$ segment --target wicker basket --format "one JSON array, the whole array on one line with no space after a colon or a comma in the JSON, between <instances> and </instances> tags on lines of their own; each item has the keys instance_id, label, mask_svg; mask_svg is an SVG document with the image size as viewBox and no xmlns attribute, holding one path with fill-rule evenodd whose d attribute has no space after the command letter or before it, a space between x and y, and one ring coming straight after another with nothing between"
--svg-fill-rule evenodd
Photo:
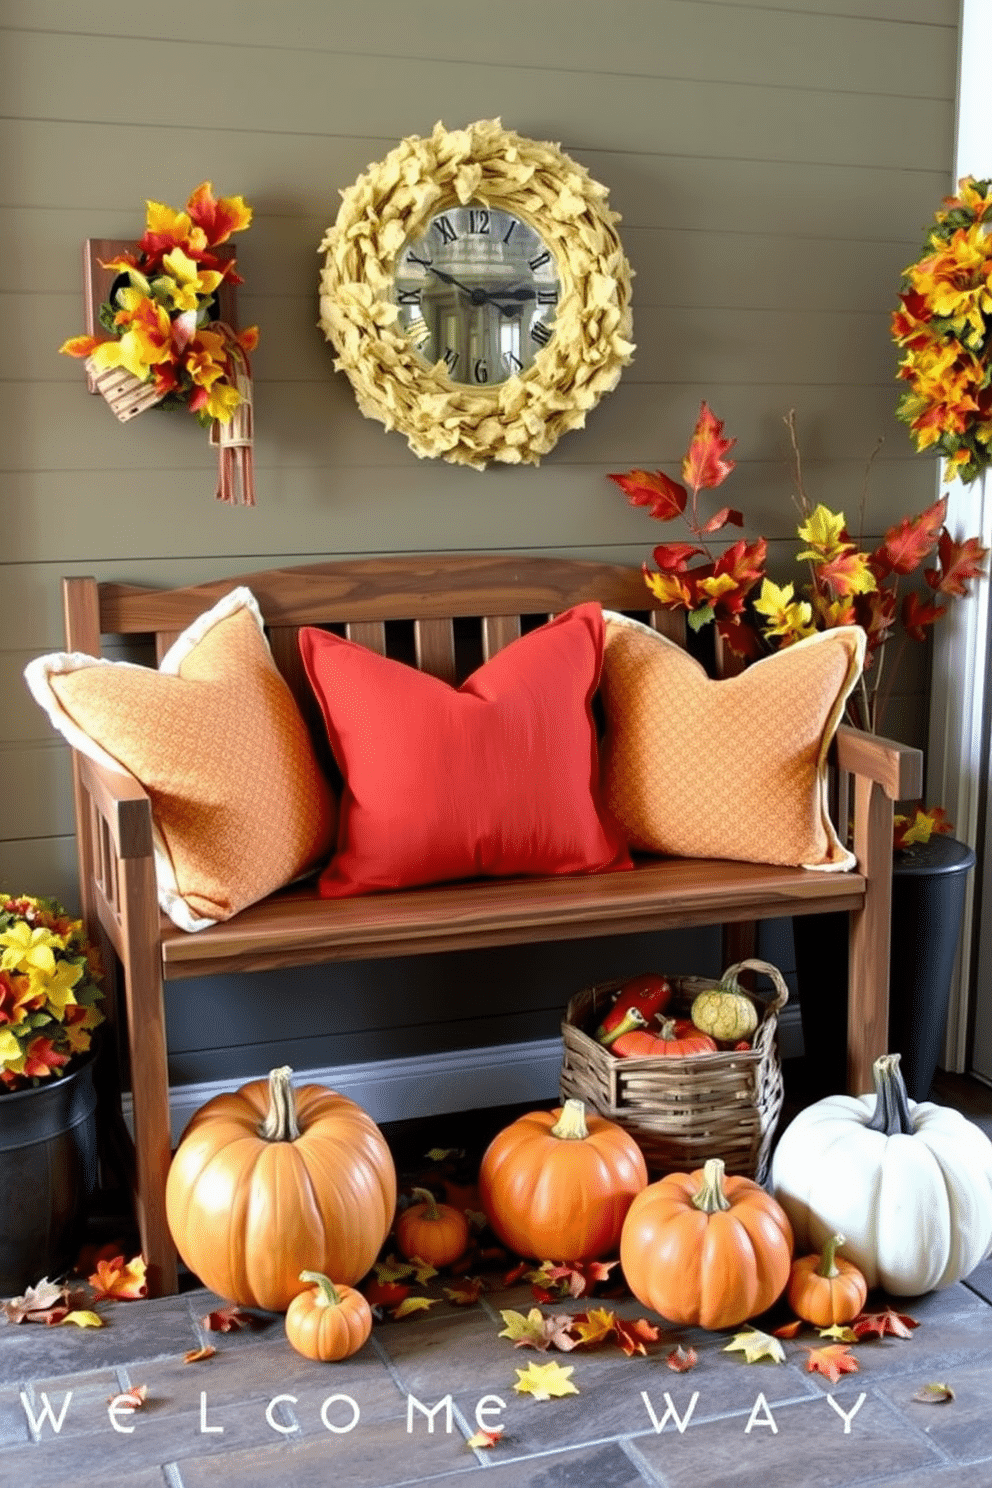
<instances>
[{"instance_id":1,"label":"wicker basket","mask_svg":"<svg viewBox=\"0 0 992 1488\"><path fill-rule=\"evenodd\" d=\"M750 1050L687 1056L615 1056L591 1036L623 982L614 980L582 991L571 998L562 1028L564 1055L560 1084L560 1098L580 1098L593 1110L625 1127L640 1145L651 1172L691 1171L701 1167L708 1157L722 1157L727 1171L764 1182L783 1097L783 1082L777 1040L778 1013L788 1000L788 990L779 970L761 960L745 960L726 970L724 980L750 968L770 979L774 993L748 992L763 1011ZM675 1016L687 1016L696 994L719 985L715 980L692 976L671 978L674 994L670 1010Z\"/></svg>"}]
</instances>

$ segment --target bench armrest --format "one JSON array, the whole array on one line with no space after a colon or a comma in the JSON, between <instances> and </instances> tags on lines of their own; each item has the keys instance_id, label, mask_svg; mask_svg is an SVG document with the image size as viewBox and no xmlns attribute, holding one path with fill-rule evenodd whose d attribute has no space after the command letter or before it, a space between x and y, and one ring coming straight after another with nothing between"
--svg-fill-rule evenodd
<instances>
[{"instance_id":1,"label":"bench armrest","mask_svg":"<svg viewBox=\"0 0 992 1488\"><path fill-rule=\"evenodd\" d=\"M879 737L848 725L840 725L836 735L836 759L838 768L855 776L861 776L881 786L886 796L893 801L910 799L921 795L923 788L923 756L921 750L885 738Z\"/></svg>"},{"instance_id":2,"label":"bench armrest","mask_svg":"<svg viewBox=\"0 0 992 1488\"><path fill-rule=\"evenodd\" d=\"M75 757L81 786L91 800L94 810L109 832L117 857L124 859L152 856L152 817L150 797L137 779L128 773L111 769L77 752Z\"/></svg>"}]
</instances>

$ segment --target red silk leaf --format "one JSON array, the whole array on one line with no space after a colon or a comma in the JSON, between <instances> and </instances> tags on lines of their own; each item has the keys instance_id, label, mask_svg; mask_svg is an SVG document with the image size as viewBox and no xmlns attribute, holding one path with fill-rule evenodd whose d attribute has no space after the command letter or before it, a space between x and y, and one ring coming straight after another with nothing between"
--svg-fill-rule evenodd
<instances>
[{"instance_id":1,"label":"red silk leaf","mask_svg":"<svg viewBox=\"0 0 992 1488\"><path fill-rule=\"evenodd\" d=\"M907 633L911 638L923 642L926 638L926 630L946 613L946 606L933 604L923 600L917 593L911 592L904 596L901 613L901 619Z\"/></svg>"},{"instance_id":2,"label":"red silk leaf","mask_svg":"<svg viewBox=\"0 0 992 1488\"><path fill-rule=\"evenodd\" d=\"M712 533L720 530L727 525L732 525L738 527L744 527L744 516L739 510L727 507L723 507L709 518L702 526L700 530L705 533Z\"/></svg>"},{"instance_id":3,"label":"red silk leaf","mask_svg":"<svg viewBox=\"0 0 992 1488\"><path fill-rule=\"evenodd\" d=\"M881 1337L887 1334L902 1338L911 1338L911 1330L919 1326L919 1322L908 1315L900 1314L889 1308L874 1314L863 1313L853 1320L851 1327L859 1339L867 1337Z\"/></svg>"},{"instance_id":4,"label":"red silk leaf","mask_svg":"<svg viewBox=\"0 0 992 1488\"><path fill-rule=\"evenodd\" d=\"M704 549L688 543L670 543L656 546L653 551L653 559L658 569L664 572L683 574L688 572L688 563L691 558L704 553Z\"/></svg>"},{"instance_id":5,"label":"red silk leaf","mask_svg":"<svg viewBox=\"0 0 992 1488\"><path fill-rule=\"evenodd\" d=\"M874 555L884 572L905 575L916 570L937 545L947 513L947 498L943 497L924 511L911 518L905 518L887 531L882 543Z\"/></svg>"},{"instance_id":6,"label":"red silk leaf","mask_svg":"<svg viewBox=\"0 0 992 1488\"><path fill-rule=\"evenodd\" d=\"M754 660L764 653L759 635L746 621L717 620L717 630L724 643L732 653L746 660Z\"/></svg>"},{"instance_id":7,"label":"red silk leaf","mask_svg":"<svg viewBox=\"0 0 992 1488\"><path fill-rule=\"evenodd\" d=\"M688 498L686 489L661 471L651 472L633 470L624 474L610 474L610 478L625 492L631 505L648 507L650 516L661 521L670 520L683 512Z\"/></svg>"},{"instance_id":8,"label":"red silk leaf","mask_svg":"<svg viewBox=\"0 0 992 1488\"><path fill-rule=\"evenodd\" d=\"M737 442L735 438L723 439L723 421L717 419L704 400L701 406L700 414L691 440L682 464L682 475L685 482L695 491L714 488L721 484L735 467L735 461L723 459L727 453Z\"/></svg>"},{"instance_id":9,"label":"red silk leaf","mask_svg":"<svg viewBox=\"0 0 992 1488\"><path fill-rule=\"evenodd\" d=\"M941 535L938 546L939 568L925 571L926 581L935 592L960 597L967 595L967 581L983 577L985 573L984 562L989 550L982 546L977 535L960 543L954 541L946 530Z\"/></svg>"},{"instance_id":10,"label":"red silk leaf","mask_svg":"<svg viewBox=\"0 0 992 1488\"><path fill-rule=\"evenodd\" d=\"M850 1344L835 1344L808 1350L807 1372L820 1372L833 1383L837 1382L842 1374L859 1371L858 1362L850 1352Z\"/></svg>"}]
</instances>

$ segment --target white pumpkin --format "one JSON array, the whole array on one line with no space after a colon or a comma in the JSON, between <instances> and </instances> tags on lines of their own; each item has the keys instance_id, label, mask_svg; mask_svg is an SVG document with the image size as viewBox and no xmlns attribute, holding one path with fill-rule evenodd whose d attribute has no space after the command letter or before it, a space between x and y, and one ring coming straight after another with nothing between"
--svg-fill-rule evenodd
<instances>
[{"instance_id":1,"label":"white pumpkin","mask_svg":"<svg viewBox=\"0 0 992 1488\"><path fill-rule=\"evenodd\" d=\"M992 1252L992 1143L979 1127L952 1108L909 1100L899 1068L898 1053L878 1058L873 1068L875 1094L828 1096L800 1112L782 1134L772 1159L771 1186L794 1228L797 1254L820 1250L835 1232L846 1235L845 1256L863 1272L870 1287L879 1286L895 1296L915 1296L950 1285L968 1274Z\"/></svg>"}]
</instances>

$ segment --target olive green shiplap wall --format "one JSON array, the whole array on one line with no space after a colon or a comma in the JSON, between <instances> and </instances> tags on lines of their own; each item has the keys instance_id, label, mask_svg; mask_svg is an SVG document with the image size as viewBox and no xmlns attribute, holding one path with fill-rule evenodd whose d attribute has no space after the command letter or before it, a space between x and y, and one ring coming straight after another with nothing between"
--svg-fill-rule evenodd
<instances>
[{"instance_id":1,"label":"olive green shiplap wall","mask_svg":"<svg viewBox=\"0 0 992 1488\"><path fill-rule=\"evenodd\" d=\"M732 497L787 569L793 520L784 411L797 408L811 494L855 515L865 460L881 435L867 525L871 533L934 499L935 466L914 456L894 416L894 358L886 329L900 274L951 179L957 27L956 0L571 0L566 21L541 19L531 0L503 0L491 10L440 0L358 6L331 0L218 0L196 12L195 37L182 37L182 12L128 8L106 0L0 0L0 464L2 515L0 606L0 884L76 900L68 759L19 680L27 659L62 643L57 580L68 571L166 585L314 558L403 551L514 549L640 561L664 532L625 504L606 472L634 465L676 467L703 397L738 439ZM617 390L536 469L475 472L414 458L401 437L363 419L317 328L317 247L345 186L404 135L493 115L521 133L558 142L609 187L633 269L636 357ZM148 197L179 205L204 177L222 194L242 193L256 210L252 228L238 239L242 324L256 322L256 509L227 509L214 501L215 460L193 419L153 412L121 427L56 346L83 326L79 251L85 237L138 237ZM554 1033L564 996L588 971L606 975L622 954L610 945L308 972L300 1012L287 1013L280 979L203 985L169 997L175 1080L218 1077L218 1048L232 1070L260 1068L278 1050L299 1066ZM925 728L925 658L920 658L887 729L921 743Z\"/></svg>"}]
</instances>

